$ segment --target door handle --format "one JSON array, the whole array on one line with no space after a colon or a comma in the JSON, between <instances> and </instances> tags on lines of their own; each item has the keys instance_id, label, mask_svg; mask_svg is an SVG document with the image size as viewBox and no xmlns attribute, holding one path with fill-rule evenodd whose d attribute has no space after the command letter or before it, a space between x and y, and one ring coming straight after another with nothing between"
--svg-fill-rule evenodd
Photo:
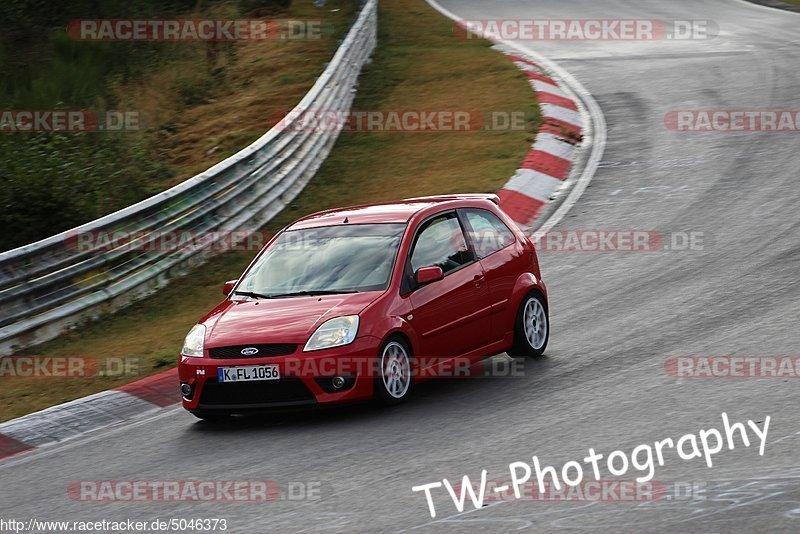
<instances>
[{"instance_id":1,"label":"door handle","mask_svg":"<svg viewBox=\"0 0 800 534\"><path fill-rule=\"evenodd\" d=\"M481 287L485 279L485 277L481 275L477 275L473 278L473 282L475 286L476 287Z\"/></svg>"}]
</instances>

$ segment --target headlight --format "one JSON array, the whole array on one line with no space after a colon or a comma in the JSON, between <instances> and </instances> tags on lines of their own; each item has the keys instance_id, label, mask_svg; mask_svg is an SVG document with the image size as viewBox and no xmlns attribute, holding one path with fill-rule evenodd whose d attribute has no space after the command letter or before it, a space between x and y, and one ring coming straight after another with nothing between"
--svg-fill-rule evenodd
<instances>
[{"instance_id":1,"label":"headlight","mask_svg":"<svg viewBox=\"0 0 800 534\"><path fill-rule=\"evenodd\" d=\"M197 324L190 330L185 339L181 354L188 357L203 357L204 345L204 340L206 331L206 327L201 324Z\"/></svg>"},{"instance_id":2,"label":"headlight","mask_svg":"<svg viewBox=\"0 0 800 534\"><path fill-rule=\"evenodd\" d=\"M352 315L350 316L340 317L329 320L322 324L314 333L310 338L303 350L305 352L347 345L353 342L356 336L359 324L359 315Z\"/></svg>"}]
</instances>

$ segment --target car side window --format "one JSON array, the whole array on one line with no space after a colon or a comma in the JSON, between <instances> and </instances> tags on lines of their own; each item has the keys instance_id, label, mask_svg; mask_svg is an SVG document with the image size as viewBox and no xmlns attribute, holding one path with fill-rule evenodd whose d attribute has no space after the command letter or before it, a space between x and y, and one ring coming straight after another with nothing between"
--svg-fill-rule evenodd
<instances>
[{"instance_id":1,"label":"car side window","mask_svg":"<svg viewBox=\"0 0 800 534\"><path fill-rule=\"evenodd\" d=\"M465 209L464 215L470 228L469 231L470 240L475 250L476 256L480 259L484 258L514 243L515 239L514 233L494 214L489 211L482 209Z\"/></svg>"},{"instance_id":2,"label":"car side window","mask_svg":"<svg viewBox=\"0 0 800 534\"><path fill-rule=\"evenodd\" d=\"M459 221L453 213L437 217L430 221L418 236L411 255L411 265L414 273L421 267L433 266L439 266L445 274L472 261Z\"/></svg>"}]
</instances>

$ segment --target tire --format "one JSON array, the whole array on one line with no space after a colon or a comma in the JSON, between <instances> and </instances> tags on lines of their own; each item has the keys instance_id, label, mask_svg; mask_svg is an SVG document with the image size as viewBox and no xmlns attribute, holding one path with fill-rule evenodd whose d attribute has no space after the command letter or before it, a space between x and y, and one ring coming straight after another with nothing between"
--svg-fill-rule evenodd
<instances>
[{"instance_id":1,"label":"tire","mask_svg":"<svg viewBox=\"0 0 800 534\"><path fill-rule=\"evenodd\" d=\"M373 391L375 400L385 405L393 405L400 404L408 398L413 384L412 369L412 354L407 342L398 337L388 340L382 348L378 357L378 375L374 380Z\"/></svg>"},{"instance_id":2,"label":"tire","mask_svg":"<svg viewBox=\"0 0 800 534\"><path fill-rule=\"evenodd\" d=\"M514 332L514 344L508 354L514 357L530 357L534 358L542 356L546 349L549 338L550 329L548 312L545 302L539 293L531 291L523 300L516 316Z\"/></svg>"},{"instance_id":3,"label":"tire","mask_svg":"<svg viewBox=\"0 0 800 534\"><path fill-rule=\"evenodd\" d=\"M225 412L217 412L197 411L193 411L192 414L196 417L200 419L209 423L222 423L230 421L232 418L232 414Z\"/></svg>"}]
</instances>

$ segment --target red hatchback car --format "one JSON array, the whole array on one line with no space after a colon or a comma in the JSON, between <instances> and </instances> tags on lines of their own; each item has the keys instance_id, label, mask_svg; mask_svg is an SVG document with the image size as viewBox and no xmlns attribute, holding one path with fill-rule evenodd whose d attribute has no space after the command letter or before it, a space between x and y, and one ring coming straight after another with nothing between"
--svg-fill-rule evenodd
<instances>
[{"instance_id":1,"label":"red hatchback car","mask_svg":"<svg viewBox=\"0 0 800 534\"><path fill-rule=\"evenodd\" d=\"M184 408L203 419L217 419L252 410L338 403L375 398L391 405L407 398L414 383L426 378L446 375L454 361L473 363L504 351L513 356L537 356L543 354L549 338L548 300L533 243L499 207L496 195L454 195L422 198L321 212L302 218L279 232L262 250L239 279L225 283L225 299L189 331L181 352L179 371Z\"/></svg>"}]
</instances>

